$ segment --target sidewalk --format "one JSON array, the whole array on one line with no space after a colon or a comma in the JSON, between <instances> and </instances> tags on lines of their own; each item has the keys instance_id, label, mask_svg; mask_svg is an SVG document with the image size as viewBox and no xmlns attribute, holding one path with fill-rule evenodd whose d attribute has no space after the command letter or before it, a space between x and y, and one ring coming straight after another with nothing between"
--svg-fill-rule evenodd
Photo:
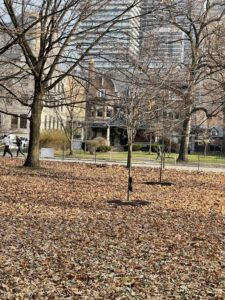
<instances>
[{"instance_id":1,"label":"sidewalk","mask_svg":"<svg viewBox=\"0 0 225 300\"><path fill-rule=\"evenodd\" d=\"M208 165L202 163L201 162L199 166L197 163L176 163L172 164L166 163L165 165L165 169L187 170L188 171L210 172L223 173L225 172L225 166L215 165L214 164ZM79 163L98 164L115 165L121 165L126 166L126 161L124 160L113 160L97 159L95 163L95 159L75 158L62 157L46 158L41 158L40 156L40 160L54 161L63 162L74 162ZM132 162L132 166L135 167L157 168L160 168L160 161L149 160L141 161L137 161L133 160ZM1 157L3 152L0 149L0 155Z\"/></svg>"},{"instance_id":2,"label":"sidewalk","mask_svg":"<svg viewBox=\"0 0 225 300\"><path fill-rule=\"evenodd\" d=\"M201 165L199 166L196 164L178 164L174 165L166 164L164 169L171 169L182 170L193 171L206 172L210 172L225 173L225 167L215 166L205 166ZM95 163L95 161L90 159L69 158L68 158L41 158L41 160L64 162L68 163L69 162L84 163L102 165L102 164L109 165L121 165L126 166L126 161L112 161L102 160L98 159ZM160 168L160 164L152 161L145 161L141 162L132 162L132 166L135 167L157 168Z\"/></svg>"}]
</instances>

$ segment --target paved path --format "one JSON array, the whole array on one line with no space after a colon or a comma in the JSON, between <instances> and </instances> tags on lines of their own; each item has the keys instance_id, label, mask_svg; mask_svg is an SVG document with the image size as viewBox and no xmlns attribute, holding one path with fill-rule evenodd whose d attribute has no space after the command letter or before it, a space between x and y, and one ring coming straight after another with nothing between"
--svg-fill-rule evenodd
<instances>
[{"instance_id":1,"label":"paved path","mask_svg":"<svg viewBox=\"0 0 225 300\"><path fill-rule=\"evenodd\" d=\"M184 170L191 171L210 172L225 173L225 167L215 166L212 165L208 166L202 164L199 166L196 164L166 164L164 169L171 169ZM56 157L54 158L41 158L41 160L55 161L62 162L73 162L82 163L97 164L118 165L122 165L126 166L126 161L114 161L101 160L97 159L96 163L93 159L71 158L64 158ZM143 161L137 162L133 161L132 164L135 167L159 168L160 167L160 163L155 161ZM0 150L0 152L0 157L2 154ZM21 156L22 160L23 159L25 158Z\"/></svg>"},{"instance_id":2,"label":"paved path","mask_svg":"<svg viewBox=\"0 0 225 300\"><path fill-rule=\"evenodd\" d=\"M208 172L212 172L225 173L225 167L209 166L200 166L196 165L184 164L183 165L179 164L174 165L166 164L164 169L171 169L184 170L193 171ZM75 162L82 163L97 164L118 165L122 165L126 166L126 162L124 161L115 161L97 160L96 162L93 160L84 159L72 158L63 158L65 159L59 158L52 158L54 159L46 158L42 158L42 160L46 160L66 162ZM142 167L155 168L159 168L160 164L153 161L144 161L142 162L133 162L132 165L134 167Z\"/></svg>"}]
</instances>

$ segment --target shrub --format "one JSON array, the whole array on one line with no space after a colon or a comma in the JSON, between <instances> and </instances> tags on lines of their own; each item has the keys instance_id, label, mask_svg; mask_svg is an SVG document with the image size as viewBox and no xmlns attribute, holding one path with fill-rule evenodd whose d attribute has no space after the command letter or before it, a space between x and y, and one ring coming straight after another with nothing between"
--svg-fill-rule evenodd
<instances>
[{"instance_id":1,"label":"shrub","mask_svg":"<svg viewBox=\"0 0 225 300\"><path fill-rule=\"evenodd\" d=\"M132 151L141 151L141 148L144 146L141 144L133 144L132 149ZM124 151L128 151L128 145L125 145L124 147Z\"/></svg>"},{"instance_id":2,"label":"shrub","mask_svg":"<svg viewBox=\"0 0 225 300\"><path fill-rule=\"evenodd\" d=\"M135 151L140 151L143 146L142 144L133 144L132 150Z\"/></svg>"},{"instance_id":3,"label":"shrub","mask_svg":"<svg viewBox=\"0 0 225 300\"><path fill-rule=\"evenodd\" d=\"M140 150L144 152L148 152L149 150L149 145L142 145L141 149Z\"/></svg>"},{"instance_id":4,"label":"shrub","mask_svg":"<svg viewBox=\"0 0 225 300\"><path fill-rule=\"evenodd\" d=\"M107 152L111 150L111 147L106 145L102 145L98 147L96 151L99 152Z\"/></svg>"},{"instance_id":5,"label":"shrub","mask_svg":"<svg viewBox=\"0 0 225 300\"><path fill-rule=\"evenodd\" d=\"M68 149L69 147L69 142L64 131L60 130L47 130L42 132L41 131L40 140L40 146L41 148L45 147L49 147L57 149Z\"/></svg>"},{"instance_id":6,"label":"shrub","mask_svg":"<svg viewBox=\"0 0 225 300\"><path fill-rule=\"evenodd\" d=\"M93 154L99 147L103 146L107 146L107 140L102 137L97 137L91 140L86 141L87 146L88 144L88 149L91 154Z\"/></svg>"}]
</instances>

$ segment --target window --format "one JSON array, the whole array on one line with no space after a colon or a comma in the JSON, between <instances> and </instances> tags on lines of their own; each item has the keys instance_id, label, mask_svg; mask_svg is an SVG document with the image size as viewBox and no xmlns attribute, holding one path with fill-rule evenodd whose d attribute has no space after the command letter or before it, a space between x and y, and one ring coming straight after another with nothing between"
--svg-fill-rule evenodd
<instances>
[{"instance_id":1,"label":"window","mask_svg":"<svg viewBox=\"0 0 225 300\"><path fill-rule=\"evenodd\" d=\"M175 112L175 119L179 119L180 117L180 116L179 112Z\"/></svg>"},{"instance_id":2,"label":"window","mask_svg":"<svg viewBox=\"0 0 225 300\"><path fill-rule=\"evenodd\" d=\"M24 128L23 129L27 128L27 119L24 119L28 116L25 114L21 114L20 117L20 128Z\"/></svg>"},{"instance_id":3,"label":"window","mask_svg":"<svg viewBox=\"0 0 225 300\"><path fill-rule=\"evenodd\" d=\"M51 129L52 118L53 117L49 116L49 127L48 125L49 129Z\"/></svg>"},{"instance_id":4,"label":"window","mask_svg":"<svg viewBox=\"0 0 225 300\"><path fill-rule=\"evenodd\" d=\"M11 129L17 129L18 127L18 117L16 116L11 116Z\"/></svg>"},{"instance_id":5,"label":"window","mask_svg":"<svg viewBox=\"0 0 225 300\"><path fill-rule=\"evenodd\" d=\"M46 131L47 127L47 116L45 114L44 124L44 128Z\"/></svg>"},{"instance_id":6,"label":"window","mask_svg":"<svg viewBox=\"0 0 225 300\"><path fill-rule=\"evenodd\" d=\"M111 109L107 109L106 114L107 117L111 117L112 115L112 110Z\"/></svg>"},{"instance_id":7,"label":"window","mask_svg":"<svg viewBox=\"0 0 225 300\"><path fill-rule=\"evenodd\" d=\"M105 97L106 95L106 90L104 89L99 89L97 92L97 96L100 97Z\"/></svg>"},{"instance_id":8,"label":"window","mask_svg":"<svg viewBox=\"0 0 225 300\"><path fill-rule=\"evenodd\" d=\"M173 120L174 119L173 114L174 113L170 112L168 114L169 119Z\"/></svg>"},{"instance_id":9,"label":"window","mask_svg":"<svg viewBox=\"0 0 225 300\"><path fill-rule=\"evenodd\" d=\"M166 119L167 119L168 115L167 116L167 112L163 112L163 118Z\"/></svg>"},{"instance_id":10,"label":"window","mask_svg":"<svg viewBox=\"0 0 225 300\"><path fill-rule=\"evenodd\" d=\"M97 110L97 117L103 117L103 110Z\"/></svg>"},{"instance_id":11,"label":"window","mask_svg":"<svg viewBox=\"0 0 225 300\"><path fill-rule=\"evenodd\" d=\"M53 117L53 129L55 129L55 117Z\"/></svg>"},{"instance_id":12,"label":"window","mask_svg":"<svg viewBox=\"0 0 225 300\"><path fill-rule=\"evenodd\" d=\"M171 92L169 92L169 99L173 101L177 100L176 94L175 94Z\"/></svg>"},{"instance_id":13,"label":"window","mask_svg":"<svg viewBox=\"0 0 225 300\"><path fill-rule=\"evenodd\" d=\"M214 137L218 136L218 130L216 128L212 128L211 130L211 134L213 138Z\"/></svg>"}]
</instances>

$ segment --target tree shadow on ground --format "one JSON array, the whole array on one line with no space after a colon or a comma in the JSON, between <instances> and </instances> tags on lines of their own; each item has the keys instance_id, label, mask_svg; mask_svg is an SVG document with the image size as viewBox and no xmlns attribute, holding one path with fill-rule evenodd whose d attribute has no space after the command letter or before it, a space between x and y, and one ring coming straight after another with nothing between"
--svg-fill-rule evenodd
<instances>
[{"instance_id":1,"label":"tree shadow on ground","mask_svg":"<svg viewBox=\"0 0 225 300\"><path fill-rule=\"evenodd\" d=\"M143 182L143 184L150 185L155 185L170 186L175 185L175 183L167 182L153 181L145 181L147 182Z\"/></svg>"},{"instance_id":2,"label":"tree shadow on ground","mask_svg":"<svg viewBox=\"0 0 225 300\"><path fill-rule=\"evenodd\" d=\"M139 206L148 205L151 204L147 201L143 200L133 200L129 201L115 200L108 200L107 203L110 204L114 204L120 206Z\"/></svg>"}]
</instances>

